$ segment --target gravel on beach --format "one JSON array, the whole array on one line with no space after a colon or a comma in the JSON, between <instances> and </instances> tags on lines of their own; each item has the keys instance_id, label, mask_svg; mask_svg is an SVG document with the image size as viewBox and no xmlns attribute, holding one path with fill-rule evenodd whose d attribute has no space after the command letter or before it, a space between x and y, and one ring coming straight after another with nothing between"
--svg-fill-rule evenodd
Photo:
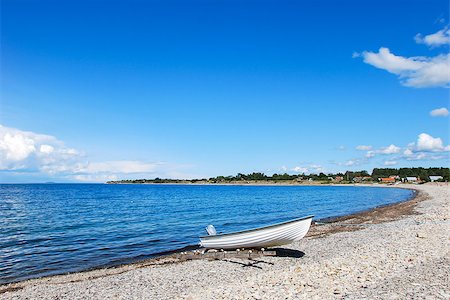
<instances>
[{"instance_id":1,"label":"gravel on beach","mask_svg":"<svg viewBox=\"0 0 450 300\"><path fill-rule=\"evenodd\" d=\"M278 257L263 257L253 261L237 259L217 260L197 260L180 262L173 258L160 259L112 268L37 279L0 286L0 299L450 299L450 257L449 186L444 184L411 185L420 192L409 212L393 213L402 207L394 205L372 213L361 214L365 217L345 218L333 224L315 226L307 238L282 248Z\"/></svg>"}]
</instances>

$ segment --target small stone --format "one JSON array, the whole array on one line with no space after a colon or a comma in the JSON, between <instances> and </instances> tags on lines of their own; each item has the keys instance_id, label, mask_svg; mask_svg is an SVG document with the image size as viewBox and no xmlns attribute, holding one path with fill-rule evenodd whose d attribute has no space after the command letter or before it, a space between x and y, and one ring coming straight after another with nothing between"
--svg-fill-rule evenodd
<instances>
[{"instance_id":1,"label":"small stone","mask_svg":"<svg viewBox=\"0 0 450 300\"><path fill-rule=\"evenodd\" d=\"M256 300L262 299L260 295L257 293L252 295L254 299L258 299Z\"/></svg>"}]
</instances>

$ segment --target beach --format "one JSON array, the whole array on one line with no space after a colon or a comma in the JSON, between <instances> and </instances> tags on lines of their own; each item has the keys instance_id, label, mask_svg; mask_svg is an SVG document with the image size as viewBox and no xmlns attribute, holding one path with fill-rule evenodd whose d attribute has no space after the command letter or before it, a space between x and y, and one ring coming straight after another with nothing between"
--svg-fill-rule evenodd
<instances>
[{"instance_id":1,"label":"beach","mask_svg":"<svg viewBox=\"0 0 450 300\"><path fill-rule=\"evenodd\" d=\"M164 257L122 266L36 279L0 286L0 299L214 299L428 299L446 299L450 298L449 214L449 185L431 183L422 185L399 185L398 187L412 188L418 191L415 198L407 202L374 209L366 212L336 219L324 225L315 225L304 240L283 247L277 257L263 257L253 261L238 259L181 261L174 256Z\"/></svg>"}]
</instances>

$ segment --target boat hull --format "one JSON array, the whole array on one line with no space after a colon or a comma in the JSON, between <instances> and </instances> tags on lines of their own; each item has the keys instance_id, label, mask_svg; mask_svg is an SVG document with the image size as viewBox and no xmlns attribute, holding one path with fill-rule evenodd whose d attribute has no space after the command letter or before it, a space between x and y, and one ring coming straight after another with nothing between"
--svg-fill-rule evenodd
<instances>
[{"instance_id":1,"label":"boat hull","mask_svg":"<svg viewBox=\"0 0 450 300\"><path fill-rule=\"evenodd\" d=\"M307 234L311 224L313 216L309 216L303 218L269 226L227 234L212 235L200 237L200 246L209 249L226 249L249 248L263 248L277 246L286 245L299 240Z\"/></svg>"}]
</instances>

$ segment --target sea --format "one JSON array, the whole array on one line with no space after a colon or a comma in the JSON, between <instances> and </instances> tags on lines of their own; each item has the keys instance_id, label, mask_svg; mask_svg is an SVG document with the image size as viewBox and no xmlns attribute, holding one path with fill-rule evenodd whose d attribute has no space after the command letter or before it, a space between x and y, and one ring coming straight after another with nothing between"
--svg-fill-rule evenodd
<instances>
[{"instance_id":1,"label":"sea","mask_svg":"<svg viewBox=\"0 0 450 300\"><path fill-rule=\"evenodd\" d=\"M355 213L379 206L404 201L413 196L413 191L399 188L376 188L356 186L250 186L212 185L113 184L0 184L0 284L40 277L128 263L169 253L197 245L199 241L198 237L205 234L205 226L214 224L218 232L232 232L281 222L313 214L315 220Z\"/></svg>"}]
</instances>

